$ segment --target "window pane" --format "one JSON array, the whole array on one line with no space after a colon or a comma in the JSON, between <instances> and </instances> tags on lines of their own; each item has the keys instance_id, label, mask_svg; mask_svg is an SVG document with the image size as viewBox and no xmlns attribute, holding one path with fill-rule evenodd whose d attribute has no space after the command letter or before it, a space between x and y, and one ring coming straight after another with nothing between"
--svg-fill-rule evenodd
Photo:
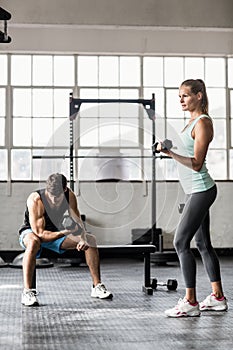
<instances>
[{"instance_id":1,"label":"window pane","mask_svg":"<svg viewBox=\"0 0 233 350\"><path fill-rule=\"evenodd\" d=\"M233 120L231 120L231 147L233 147Z\"/></svg>"},{"instance_id":2,"label":"window pane","mask_svg":"<svg viewBox=\"0 0 233 350\"><path fill-rule=\"evenodd\" d=\"M120 118L124 117L128 118L132 118L139 117L139 112L142 107L143 109L142 105L130 103L121 103L119 106L119 114ZM139 97L139 93L138 89L120 89L120 99L138 99Z\"/></svg>"},{"instance_id":3,"label":"window pane","mask_svg":"<svg viewBox=\"0 0 233 350\"><path fill-rule=\"evenodd\" d=\"M145 88L144 91L144 99L151 99L154 92L155 96L155 107L156 115L160 117L164 117L164 90L162 87L161 89L157 88Z\"/></svg>"},{"instance_id":4,"label":"window pane","mask_svg":"<svg viewBox=\"0 0 233 350\"><path fill-rule=\"evenodd\" d=\"M138 57L120 57L120 85L123 86L140 86L140 58Z\"/></svg>"},{"instance_id":5,"label":"window pane","mask_svg":"<svg viewBox=\"0 0 233 350\"><path fill-rule=\"evenodd\" d=\"M226 121L224 120L215 119L213 123L214 127L214 136L213 140L210 144L210 148L226 148L226 140L227 142L226 135Z\"/></svg>"},{"instance_id":6,"label":"window pane","mask_svg":"<svg viewBox=\"0 0 233 350\"><path fill-rule=\"evenodd\" d=\"M0 152L0 180L3 181L7 180L7 150L3 149L1 149Z\"/></svg>"},{"instance_id":7,"label":"window pane","mask_svg":"<svg viewBox=\"0 0 233 350\"><path fill-rule=\"evenodd\" d=\"M138 147L139 145L139 119L135 118L136 119L130 118L132 119L126 118L121 118L120 121L120 145L126 147Z\"/></svg>"},{"instance_id":8,"label":"window pane","mask_svg":"<svg viewBox=\"0 0 233 350\"><path fill-rule=\"evenodd\" d=\"M209 113L211 117L220 118L225 118L226 116L226 93L225 89L216 89L209 88L207 91L209 102Z\"/></svg>"},{"instance_id":9,"label":"window pane","mask_svg":"<svg viewBox=\"0 0 233 350\"><path fill-rule=\"evenodd\" d=\"M14 118L13 121L13 145L16 146L31 146L31 119L27 118Z\"/></svg>"},{"instance_id":10,"label":"window pane","mask_svg":"<svg viewBox=\"0 0 233 350\"><path fill-rule=\"evenodd\" d=\"M99 143L100 147L115 147L119 146L119 139L120 135L119 128L119 123L116 123L115 119L113 118L105 118L104 120L99 127Z\"/></svg>"},{"instance_id":11,"label":"window pane","mask_svg":"<svg viewBox=\"0 0 233 350\"><path fill-rule=\"evenodd\" d=\"M5 118L0 118L0 146L5 146Z\"/></svg>"},{"instance_id":12,"label":"window pane","mask_svg":"<svg viewBox=\"0 0 233 350\"><path fill-rule=\"evenodd\" d=\"M216 180L225 180L227 175L226 172L226 151L224 150L209 150L208 154L207 155L207 167L209 170L211 176Z\"/></svg>"},{"instance_id":13,"label":"window pane","mask_svg":"<svg viewBox=\"0 0 233 350\"><path fill-rule=\"evenodd\" d=\"M102 99L119 99L119 89L99 89L99 98Z\"/></svg>"},{"instance_id":14,"label":"window pane","mask_svg":"<svg viewBox=\"0 0 233 350\"><path fill-rule=\"evenodd\" d=\"M80 145L84 147L91 147L98 146L98 119L96 118L80 118Z\"/></svg>"},{"instance_id":15,"label":"window pane","mask_svg":"<svg viewBox=\"0 0 233 350\"><path fill-rule=\"evenodd\" d=\"M101 102L98 106L99 116L102 118L110 117L114 118L118 118L119 116L119 112L120 104L118 103L105 103L101 104ZM117 89L100 89L99 92L99 98L102 99L119 99L119 90Z\"/></svg>"},{"instance_id":16,"label":"window pane","mask_svg":"<svg viewBox=\"0 0 233 350\"><path fill-rule=\"evenodd\" d=\"M185 58L185 79L203 79L204 81L204 59L202 58Z\"/></svg>"},{"instance_id":17,"label":"window pane","mask_svg":"<svg viewBox=\"0 0 233 350\"><path fill-rule=\"evenodd\" d=\"M99 85L104 86L118 86L119 84L119 62L118 57L99 57Z\"/></svg>"},{"instance_id":18,"label":"window pane","mask_svg":"<svg viewBox=\"0 0 233 350\"><path fill-rule=\"evenodd\" d=\"M230 110L231 126L230 134L231 136L231 148L233 144L233 119L232 121L233 117L233 92L231 89L230 94Z\"/></svg>"},{"instance_id":19,"label":"window pane","mask_svg":"<svg viewBox=\"0 0 233 350\"><path fill-rule=\"evenodd\" d=\"M13 180L31 180L31 158L32 160L31 151L29 150L12 150L11 153L11 165L12 163L11 172L11 176Z\"/></svg>"},{"instance_id":20,"label":"window pane","mask_svg":"<svg viewBox=\"0 0 233 350\"><path fill-rule=\"evenodd\" d=\"M53 90L51 89L33 89L33 117L51 117L53 114Z\"/></svg>"},{"instance_id":21,"label":"window pane","mask_svg":"<svg viewBox=\"0 0 233 350\"><path fill-rule=\"evenodd\" d=\"M147 87L154 86L163 86L163 58L157 57L144 57L143 62L143 82L144 86L149 86Z\"/></svg>"},{"instance_id":22,"label":"window pane","mask_svg":"<svg viewBox=\"0 0 233 350\"><path fill-rule=\"evenodd\" d=\"M55 173L57 172L62 173L69 178L69 159L33 159L33 180L39 180L43 181L46 180L51 173ZM68 155L67 150L63 149L63 150L56 149L58 150L44 149L40 149L36 150L33 150L33 155L36 156L48 156L63 155L61 156Z\"/></svg>"},{"instance_id":23,"label":"window pane","mask_svg":"<svg viewBox=\"0 0 233 350\"><path fill-rule=\"evenodd\" d=\"M54 127L53 138L54 146L59 147L69 147L69 131L70 133L69 126L70 128L69 119L67 118L54 118Z\"/></svg>"},{"instance_id":24,"label":"window pane","mask_svg":"<svg viewBox=\"0 0 233 350\"><path fill-rule=\"evenodd\" d=\"M12 55L11 62L12 64L11 69L12 67L11 74L11 83L14 85L31 85L31 56L29 55Z\"/></svg>"},{"instance_id":25,"label":"window pane","mask_svg":"<svg viewBox=\"0 0 233 350\"><path fill-rule=\"evenodd\" d=\"M165 76L165 86L174 87L179 87L183 80L183 58L173 57L166 57L164 58Z\"/></svg>"},{"instance_id":26,"label":"window pane","mask_svg":"<svg viewBox=\"0 0 233 350\"><path fill-rule=\"evenodd\" d=\"M229 58L228 61L228 86L231 88L233 88L233 58Z\"/></svg>"},{"instance_id":27,"label":"window pane","mask_svg":"<svg viewBox=\"0 0 233 350\"><path fill-rule=\"evenodd\" d=\"M85 117L95 117L99 114L96 114L98 104L90 103L83 103L80 109L80 116L85 115ZM99 97L99 91L98 89L94 89L82 88L84 89L80 89L80 98L86 99L90 98L91 99L98 99Z\"/></svg>"},{"instance_id":28,"label":"window pane","mask_svg":"<svg viewBox=\"0 0 233 350\"><path fill-rule=\"evenodd\" d=\"M45 56L39 55L41 56L33 56L33 84L36 85L44 85L44 86L48 85L52 85L53 72L52 71L52 56Z\"/></svg>"},{"instance_id":29,"label":"window pane","mask_svg":"<svg viewBox=\"0 0 233 350\"><path fill-rule=\"evenodd\" d=\"M54 59L54 85L59 86L74 86L74 57L72 56L55 56Z\"/></svg>"},{"instance_id":30,"label":"window pane","mask_svg":"<svg viewBox=\"0 0 233 350\"><path fill-rule=\"evenodd\" d=\"M55 89L54 92L54 116L57 117L63 117L61 118L67 117L68 119L69 115L69 95L71 91L70 89Z\"/></svg>"},{"instance_id":31,"label":"window pane","mask_svg":"<svg viewBox=\"0 0 233 350\"><path fill-rule=\"evenodd\" d=\"M120 94L119 98L122 99L138 99L139 97L139 90L137 89L120 89Z\"/></svg>"},{"instance_id":32,"label":"window pane","mask_svg":"<svg viewBox=\"0 0 233 350\"><path fill-rule=\"evenodd\" d=\"M229 154L230 158L230 172L229 177L230 175L230 180L232 180L233 178L233 150L230 150Z\"/></svg>"},{"instance_id":33,"label":"window pane","mask_svg":"<svg viewBox=\"0 0 233 350\"><path fill-rule=\"evenodd\" d=\"M226 82L225 81L225 59L221 58L206 58L205 63L206 63L205 72L206 77L205 80L207 86L214 87L224 87Z\"/></svg>"},{"instance_id":34,"label":"window pane","mask_svg":"<svg viewBox=\"0 0 233 350\"><path fill-rule=\"evenodd\" d=\"M30 89L16 89L16 87L13 91L13 115L16 116L29 117L32 115L31 96L32 90Z\"/></svg>"},{"instance_id":35,"label":"window pane","mask_svg":"<svg viewBox=\"0 0 233 350\"><path fill-rule=\"evenodd\" d=\"M0 90L0 116L5 116L6 112L6 99L5 90L6 89L2 88Z\"/></svg>"},{"instance_id":36,"label":"window pane","mask_svg":"<svg viewBox=\"0 0 233 350\"><path fill-rule=\"evenodd\" d=\"M51 145L52 140L51 139L53 135L53 127L52 118L48 118L44 119L34 118L33 121L33 146L46 146Z\"/></svg>"},{"instance_id":37,"label":"window pane","mask_svg":"<svg viewBox=\"0 0 233 350\"><path fill-rule=\"evenodd\" d=\"M179 90L173 89L167 89L166 92L166 114L167 118L183 118L184 116L183 112L182 112L179 100Z\"/></svg>"},{"instance_id":38,"label":"window pane","mask_svg":"<svg viewBox=\"0 0 233 350\"><path fill-rule=\"evenodd\" d=\"M7 83L7 55L0 55L0 85L6 85Z\"/></svg>"},{"instance_id":39,"label":"window pane","mask_svg":"<svg viewBox=\"0 0 233 350\"><path fill-rule=\"evenodd\" d=\"M85 86L94 86L98 85L98 59L95 55L94 57L88 56L79 56L78 59L78 85Z\"/></svg>"}]
</instances>

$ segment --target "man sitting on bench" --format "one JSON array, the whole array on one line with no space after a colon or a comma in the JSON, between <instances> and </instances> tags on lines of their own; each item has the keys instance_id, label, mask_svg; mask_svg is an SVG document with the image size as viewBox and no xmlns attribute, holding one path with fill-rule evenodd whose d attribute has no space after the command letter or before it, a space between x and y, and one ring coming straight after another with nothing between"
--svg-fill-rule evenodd
<instances>
[{"instance_id":1,"label":"man sitting on bench","mask_svg":"<svg viewBox=\"0 0 233 350\"><path fill-rule=\"evenodd\" d=\"M36 264L36 260L40 255L42 248L45 247L58 253L62 253L69 249L75 249L85 252L86 262L89 268L93 282L91 294L92 297L103 299L110 299L114 296L106 289L105 285L101 282L99 256L95 236L85 232L85 229L80 230L80 226L84 228L80 217L76 197L73 191L67 187L67 178L62 174L57 173L49 176L45 188L31 193L28 198L24 218L24 222L19 231L20 234L19 239L20 244L25 250L23 261L23 269L24 289L22 295L22 304L29 306L39 305L35 290L32 285L34 271ZM62 228L62 222L64 214L67 210L77 224L73 229L68 229Z\"/></svg>"}]
</instances>

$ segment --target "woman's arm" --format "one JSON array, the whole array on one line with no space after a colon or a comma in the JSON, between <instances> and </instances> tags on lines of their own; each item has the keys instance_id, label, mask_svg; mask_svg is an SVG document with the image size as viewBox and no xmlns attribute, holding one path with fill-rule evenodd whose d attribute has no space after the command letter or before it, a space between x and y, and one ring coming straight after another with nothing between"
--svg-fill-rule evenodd
<instances>
[{"instance_id":1,"label":"woman's arm","mask_svg":"<svg viewBox=\"0 0 233 350\"><path fill-rule=\"evenodd\" d=\"M189 167L195 171L200 171L202 167L205 160L209 145L212 140L213 136L213 126L211 120L207 118L201 118L197 123L194 128L192 132L192 136L194 139L194 156L190 157L182 156L176 153L171 150L169 151L161 149L161 152L165 153L172 158L185 166Z\"/></svg>"}]
</instances>

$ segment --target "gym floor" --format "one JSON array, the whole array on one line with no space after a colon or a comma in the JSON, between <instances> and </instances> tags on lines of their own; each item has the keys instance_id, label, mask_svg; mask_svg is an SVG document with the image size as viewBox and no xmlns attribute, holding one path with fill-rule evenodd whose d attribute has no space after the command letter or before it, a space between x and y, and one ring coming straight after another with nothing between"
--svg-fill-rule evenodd
<instances>
[{"instance_id":1,"label":"gym floor","mask_svg":"<svg viewBox=\"0 0 233 350\"><path fill-rule=\"evenodd\" d=\"M174 306L180 298L184 296L185 290L179 267L176 263L165 266L157 266L151 263L151 275L161 281L165 281L169 278L176 278L179 284L177 291L167 291L166 287L160 287L151 295L146 295L142 292L143 276L143 261L133 259L105 259L101 260L102 280L114 294L113 300L98 300L90 297L91 281L87 266L73 267L68 264L57 262L50 268L37 269L37 286L39 294L40 307L29 307L21 306L22 276L22 270L8 267L0 269L1 278L0 287L0 350L37 350L79 349L134 350L138 349L142 350L197 349L217 349L232 350L233 338L232 326L233 322L232 300L233 296L232 275L233 257L221 257L222 276L225 292L230 306L228 312L203 312L201 317L173 319L164 317L164 310ZM201 262L198 258L198 270L197 287L199 300L205 298L210 292L210 286Z\"/></svg>"}]
</instances>

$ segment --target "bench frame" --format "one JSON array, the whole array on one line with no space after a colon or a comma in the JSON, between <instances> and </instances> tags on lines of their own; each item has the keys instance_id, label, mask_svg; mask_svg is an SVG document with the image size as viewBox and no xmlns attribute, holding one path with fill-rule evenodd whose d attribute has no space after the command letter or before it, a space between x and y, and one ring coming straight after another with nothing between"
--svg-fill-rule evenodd
<instances>
[{"instance_id":1,"label":"bench frame","mask_svg":"<svg viewBox=\"0 0 233 350\"><path fill-rule=\"evenodd\" d=\"M142 290L145 294L149 295L153 295L153 290L151 280L151 267L150 254L156 252L156 248L154 245L148 244L146 245L98 245L99 254L100 253L106 251L109 253L116 253L122 255L120 256L125 256L129 257L132 253L135 255L139 255L143 256L144 260L144 285L142 286ZM36 289L36 268L35 268L33 276L32 287L34 289Z\"/></svg>"}]
</instances>

